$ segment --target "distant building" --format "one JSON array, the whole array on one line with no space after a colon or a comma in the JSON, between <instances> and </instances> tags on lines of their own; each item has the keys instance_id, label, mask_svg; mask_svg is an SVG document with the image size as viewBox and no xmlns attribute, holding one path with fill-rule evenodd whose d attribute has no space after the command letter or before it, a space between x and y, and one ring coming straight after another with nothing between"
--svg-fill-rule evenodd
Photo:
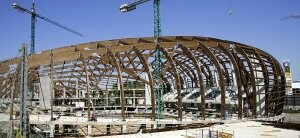
<instances>
[{"instance_id":1,"label":"distant building","mask_svg":"<svg viewBox=\"0 0 300 138\"><path fill-rule=\"evenodd\" d=\"M288 60L284 60L283 62L283 66L285 74L286 80L286 95L293 95L292 86L292 73L290 67L290 61Z\"/></svg>"},{"instance_id":2,"label":"distant building","mask_svg":"<svg viewBox=\"0 0 300 138\"><path fill-rule=\"evenodd\" d=\"M292 84L292 94L295 95L300 95L300 81L294 81Z\"/></svg>"}]
</instances>

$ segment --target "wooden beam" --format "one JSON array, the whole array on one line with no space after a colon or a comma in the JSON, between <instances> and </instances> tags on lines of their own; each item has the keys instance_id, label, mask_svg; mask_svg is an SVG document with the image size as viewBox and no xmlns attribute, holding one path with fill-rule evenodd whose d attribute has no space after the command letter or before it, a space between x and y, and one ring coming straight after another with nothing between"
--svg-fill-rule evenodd
<instances>
[{"instance_id":1,"label":"wooden beam","mask_svg":"<svg viewBox=\"0 0 300 138\"><path fill-rule=\"evenodd\" d=\"M145 69L145 70L147 73L149 81L149 84L148 85L150 86L151 102L151 109L152 107L151 112L152 110L151 115L152 121L156 120L155 119L155 93L154 89L153 76L151 71L150 70L148 63L144 57L143 57L141 52L134 46L133 47L133 51L135 51L135 52L143 65L143 66Z\"/></svg>"},{"instance_id":2,"label":"wooden beam","mask_svg":"<svg viewBox=\"0 0 300 138\"><path fill-rule=\"evenodd\" d=\"M241 75L239 71L238 65L234 57L227 48L226 48L220 44L218 44L218 48L227 55L231 62L232 66L233 66L236 78L237 84L236 83L238 90L238 118L241 119L242 119L243 114L242 103L242 92L243 94L241 87L242 86L241 81L240 75Z\"/></svg>"},{"instance_id":3,"label":"wooden beam","mask_svg":"<svg viewBox=\"0 0 300 138\"><path fill-rule=\"evenodd\" d=\"M107 51L108 57L109 55L112 61L116 66L118 74L118 78L120 87L120 94L121 96L120 101L121 99L120 103L121 101L121 112L123 121L126 121L125 112L125 98L123 84L122 77L122 73L121 68L119 62L118 63L115 56L109 48L107 48Z\"/></svg>"},{"instance_id":4,"label":"wooden beam","mask_svg":"<svg viewBox=\"0 0 300 138\"><path fill-rule=\"evenodd\" d=\"M224 119L225 119L225 91L223 76L223 73L220 67L220 64L215 56L208 47L203 44L200 42L199 41L199 45L198 47L203 51L200 51L205 53L203 54L206 54L210 59L213 63L216 68L217 68L219 79L221 95L221 118ZM216 80L217 82L217 77Z\"/></svg>"},{"instance_id":5,"label":"wooden beam","mask_svg":"<svg viewBox=\"0 0 300 138\"><path fill-rule=\"evenodd\" d=\"M201 64L192 53L189 49L184 46L180 44L179 47L180 48L182 49L186 56L190 58L191 59L196 70L198 75L198 84L200 87L201 102L199 103L200 105L202 119L205 120L205 90L203 80L201 68L200 69Z\"/></svg>"}]
</instances>

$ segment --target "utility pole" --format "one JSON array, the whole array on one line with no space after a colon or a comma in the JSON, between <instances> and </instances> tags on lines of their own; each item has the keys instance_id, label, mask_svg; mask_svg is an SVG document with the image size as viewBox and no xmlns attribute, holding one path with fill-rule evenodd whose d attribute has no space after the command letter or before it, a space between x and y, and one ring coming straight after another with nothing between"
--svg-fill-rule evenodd
<instances>
[{"instance_id":1,"label":"utility pole","mask_svg":"<svg viewBox=\"0 0 300 138\"><path fill-rule=\"evenodd\" d=\"M29 115L27 111L27 102L28 88L27 83L28 71L28 67L27 50L27 45L25 44L24 43L21 49L21 55L22 53L21 59L21 63L20 86L20 123L20 132L22 136L22 138L28 138L29 136Z\"/></svg>"}]
</instances>

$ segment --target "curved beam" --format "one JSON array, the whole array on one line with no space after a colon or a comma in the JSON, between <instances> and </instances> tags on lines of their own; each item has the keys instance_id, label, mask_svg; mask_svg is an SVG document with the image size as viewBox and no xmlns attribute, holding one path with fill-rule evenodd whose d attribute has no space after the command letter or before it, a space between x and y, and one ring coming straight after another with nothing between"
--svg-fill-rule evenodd
<instances>
[{"instance_id":1,"label":"curved beam","mask_svg":"<svg viewBox=\"0 0 300 138\"><path fill-rule=\"evenodd\" d=\"M238 118L241 119L242 119L243 112L242 105L242 92L241 85L242 87L241 81L240 74L239 70L238 65L234 57L230 52L230 51L220 44L218 44L218 48L226 54L230 60L234 69L235 73L238 91Z\"/></svg>"},{"instance_id":2,"label":"curved beam","mask_svg":"<svg viewBox=\"0 0 300 138\"><path fill-rule=\"evenodd\" d=\"M273 86L274 88L274 92L270 95L272 95L272 99L271 99L275 106L274 113L275 111L275 115L278 115L278 99L277 101L279 94L278 95L279 89L279 87L278 89L279 85L278 79L279 75L277 74L280 74L280 69L279 71L277 70L278 66L278 64L271 55L270 58L273 65L274 77L274 81L275 85Z\"/></svg>"},{"instance_id":3,"label":"curved beam","mask_svg":"<svg viewBox=\"0 0 300 138\"><path fill-rule=\"evenodd\" d=\"M198 83L196 81L196 75L194 71L187 65L185 63L181 62L176 59L172 59L175 61L176 65L180 67L179 71L180 70L182 72L186 71L185 72L192 82L192 83L196 83L196 86L198 86Z\"/></svg>"},{"instance_id":4,"label":"curved beam","mask_svg":"<svg viewBox=\"0 0 300 138\"><path fill-rule=\"evenodd\" d=\"M147 63L147 62L140 51L134 46L132 47L134 48L132 48L134 52L135 52L137 56L141 61L141 64L142 62L144 68L147 73L149 79L149 83L151 96L151 109L152 107L151 111L152 111L151 113L152 121L156 120L155 119L155 93L154 89L153 76L151 72L148 64Z\"/></svg>"},{"instance_id":5,"label":"curved beam","mask_svg":"<svg viewBox=\"0 0 300 138\"><path fill-rule=\"evenodd\" d=\"M197 50L197 46L195 49L191 49L190 47L190 50L193 54L194 52L195 57L199 62L200 64L201 62L201 70L204 75L206 79L206 84L207 84L206 86L212 87L214 83L212 77L211 71L207 63L205 62L204 64L203 60L208 60L208 58L197 54L202 53L198 51ZM194 50L195 52L192 51Z\"/></svg>"},{"instance_id":6,"label":"curved beam","mask_svg":"<svg viewBox=\"0 0 300 138\"><path fill-rule=\"evenodd\" d=\"M165 57L169 62L171 65L171 67L174 73L177 84L176 86L177 86L178 102L178 118L181 122L182 120L182 104L181 89L181 84L180 77L179 77L177 69L173 60L167 51L159 45L157 45L157 49L160 50Z\"/></svg>"},{"instance_id":7,"label":"curved beam","mask_svg":"<svg viewBox=\"0 0 300 138\"><path fill-rule=\"evenodd\" d=\"M245 51L241 48L237 46L236 49L246 60L247 63L250 70L250 80L252 88L252 94L253 92L252 97L253 103L252 110L252 114L255 118L256 116L256 107L257 109L256 102L257 102L256 97L257 93L256 95L256 90L255 77L253 67L251 62L248 56Z\"/></svg>"},{"instance_id":8,"label":"curved beam","mask_svg":"<svg viewBox=\"0 0 300 138\"><path fill-rule=\"evenodd\" d=\"M279 62L274 58L273 59L277 64L279 72L277 73L280 74L281 80L279 86L281 87L280 92L280 97L279 102L281 102L279 108L278 106L279 110L278 115L282 114L284 105L284 98L286 94L286 81L285 74Z\"/></svg>"},{"instance_id":9,"label":"curved beam","mask_svg":"<svg viewBox=\"0 0 300 138\"><path fill-rule=\"evenodd\" d=\"M269 110L268 111L269 106L268 101L268 96L269 82L268 71L264 61L262 59L256 48L252 48L253 52L254 51L253 53L255 54L261 65L264 78L265 96L265 111L264 115L267 116L268 116Z\"/></svg>"},{"instance_id":10,"label":"curved beam","mask_svg":"<svg viewBox=\"0 0 300 138\"><path fill-rule=\"evenodd\" d=\"M198 76L198 86L200 86L200 90L201 100L200 104L201 114L202 118L205 120L205 92L203 80L202 75L201 76L202 72L200 67L200 63L195 57L190 50L187 50L189 49L183 46L184 45L179 44L178 47L182 49L182 50L185 54L186 56L192 60L193 64L196 69Z\"/></svg>"},{"instance_id":11,"label":"curved beam","mask_svg":"<svg viewBox=\"0 0 300 138\"><path fill-rule=\"evenodd\" d=\"M121 112L123 121L125 121L126 120L125 115L125 100L123 84L122 79L122 75L121 68L119 62L118 63L115 56L109 48L107 48L107 55L111 57L112 63L113 61L116 66L118 74L119 83L120 87L121 99L120 98L121 102Z\"/></svg>"},{"instance_id":12,"label":"curved beam","mask_svg":"<svg viewBox=\"0 0 300 138\"><path fill-rule=\"evenodd\" d=\"M262 98L258 99L260 93L264 98L264 88L261 86L265 80L265 85L268 89L265 114L275 113L277 115L281 113L283 108L285 76L280 63L271 55L263 51L253 47L234 42L204 37L185 36L181 37L161 37L160 46L166 50L170 57L174 62L178 75L176 76L172 68L167 68L167 75L163 77L163 81L172 83L176 85L175 77L182 83L185 76L181 73L187 74L196 80L191 84L199 84L198 74L190 58L184 55L181 49L177 48L174 51L174 45L181 44L188 49L201 64L200 69L204 85L208 87L215 82L219 83L219 78L217 74L217 68L208 56L202 52L196 50L200 42L208 48L213 55L217 58L222 73L222 77L226 90L226 80L232 80L231 70L233 71L233 65L228 62L229 58L218 48L218 43L228 50L236 61L238 69L235 72L239 71L242 94L246 94L249 101L245 101L253 107L252 114L260 114L261 112L256 113L257 107L264 102ZM53 49L52 64L49 55L50 50L35 54L29 56L29 82L37 80L41 72L41 77L49 75L53 72L55 85L54 87L56 94L60 94L64 86L69 93L75 92L76 88L85 89L86 87L85 75L89 74L90 85L90 89L96 88L98 83L101 88L105 89L105 84L108 89L119 80L117 66L107 54L107 47L112 52L119 64L122 75L122 82L134 80L141 76L139 73L147 74L144 67L132 49L135 45L147 62L151 61L154 57L153 51L157 48L152 36L147 38L139 38L121 39L87 43L61 48ZM12 82L7 80L10 75L8 72L11 68L11 65L19 64L15 61L19 58L15 58L0 62L0 90L2 87L1 95L6 98ZM76 63L69 62L80 58L78 53L81 53L82 57L86 63L87 69L84 69L84 65L80 61ZM238 49L242 49L241 51L234 52L228 49L232 43L236 45ZM254 94L253 89L255 87L258 94ZM105 59L101 60L94 57L100 57ZM181 63L175 63L175 58ZM149 81L145 79L144 82L149 84ZM261 102L257 104L255 98ZM121 53L119 59L117 53ZM76 65L73 69L72 63ZM189 68L193 69L189 73ZM261 107L260 111L264 112ZM244 51L244 55L242 54L242 50ZM93 64L89 61L93 60ZM52 65L54 69L50 69ZM249 70L253 69L253 73ZM97 68L92 67L97 65ZM41 89L34 89L39 91ZM68 62L66 65L64 62ZM254 74L254 77L250 74ZM251 65L255 68L250 67Z\"/></svg>"},{"instance_id":13,"label":"curved beam","mask_svg":"<svg viewBox=\"0 0 300 138\"><path fill-rule=\"evenodd\" d=\"M199 48L203 51L199 51L202 52L208 56L213 63L217 69L219 78L220 85L221 97L221 118L224 119L225 119L225 90L223 77L223 73L221 67L220 69L220 64L217 59L214 55L205 45L200 42L198 43L198 47ZM196 49L198 50L200 49L198 49Z\"/></svg>"}]
</instances>

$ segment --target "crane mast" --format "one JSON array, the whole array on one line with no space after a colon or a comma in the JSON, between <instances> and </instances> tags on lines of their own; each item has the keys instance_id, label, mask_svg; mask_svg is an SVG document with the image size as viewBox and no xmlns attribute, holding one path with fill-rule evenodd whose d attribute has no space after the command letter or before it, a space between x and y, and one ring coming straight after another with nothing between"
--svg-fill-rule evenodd
<instances>
[{"instance_id":1,"label":"crane mast","mask_svg":"<svg viewBox=\"0 0 300 138\"><path fill-rule=\"evenodd\" d=\"M160 37L161 35L161 27L160 12L160 0L154 0L154 37L155 35L156 39L159 39L156 37Z\"/></svg>"},{"instance_id":2,"label":"crane mast","mask_svg":"<svg viewBox=\"0 0 300 138\"><path fill-rule=\"evenodd\" d=\"M159 118L163 118L162 112L164 107L163 102L163 94L164 86L162 80L162 65L163 67L162 60L162 54L160 50L155 48L154 72L154 76L155 86L154 86L156 98L156 118L161 119ZM153 1L154 15L154 29L155 45L159 45L159 38L161 35L161 27L160 8L160 0L155 0ZM137 8L135 7L140 4L144 3L151 0L140 0L130 4L125 4L121 5L120 10L122 12L128 12L133 10Z\"/></svg>"},{"instance_id":3,"label":"crane mast","mask_svg":"<svg viewBox=\"0 0 300 138\"><path fill-rule=\"evenodd\" d=\"M45 17L41 15L36 13L35 10L35 1L33 0L31 11L20 6L15 3L13 3L12 7L15 9L20 11L21 12L25 12L29 14L31 14L31 41L30 54L36 53L35 52L35 27L36 19L37 17L44 20L45 21L57 26L63 29L73 33L77 35L81 36L83 35L71 29L56 22Z\"/></svg>"},{"instance_id":4,"label":"crane mast","mask_svg":"<svg viewBox=\"0 0 300 138\"><path fill-rule=\"evenodd\" d=\"M155 88L154 86L156 97L156 118L160 119L160 118L164 117L162 116L163 106L164 108L163 101L163 94L164 86L162 80L162 54L160 50L159 49L155 49L155 57L154 68L154 72ZM158 45L159 43L159 39L158 39L161 35L160 8L160 0L154 0L154 30L155 44Z\"/></svg>"},{"instance_id":5,"label":"crane mast","mask_svg":"<svg viewBox=\"0 0 300 138\"><path fill-rule=\"evenodd\" d=\"M32 4L31 15L31 41L30 54L36 53L35 52L35 26L36 20L35 7L35 3L34 0Z\"/></svg>"}]
</instances>

